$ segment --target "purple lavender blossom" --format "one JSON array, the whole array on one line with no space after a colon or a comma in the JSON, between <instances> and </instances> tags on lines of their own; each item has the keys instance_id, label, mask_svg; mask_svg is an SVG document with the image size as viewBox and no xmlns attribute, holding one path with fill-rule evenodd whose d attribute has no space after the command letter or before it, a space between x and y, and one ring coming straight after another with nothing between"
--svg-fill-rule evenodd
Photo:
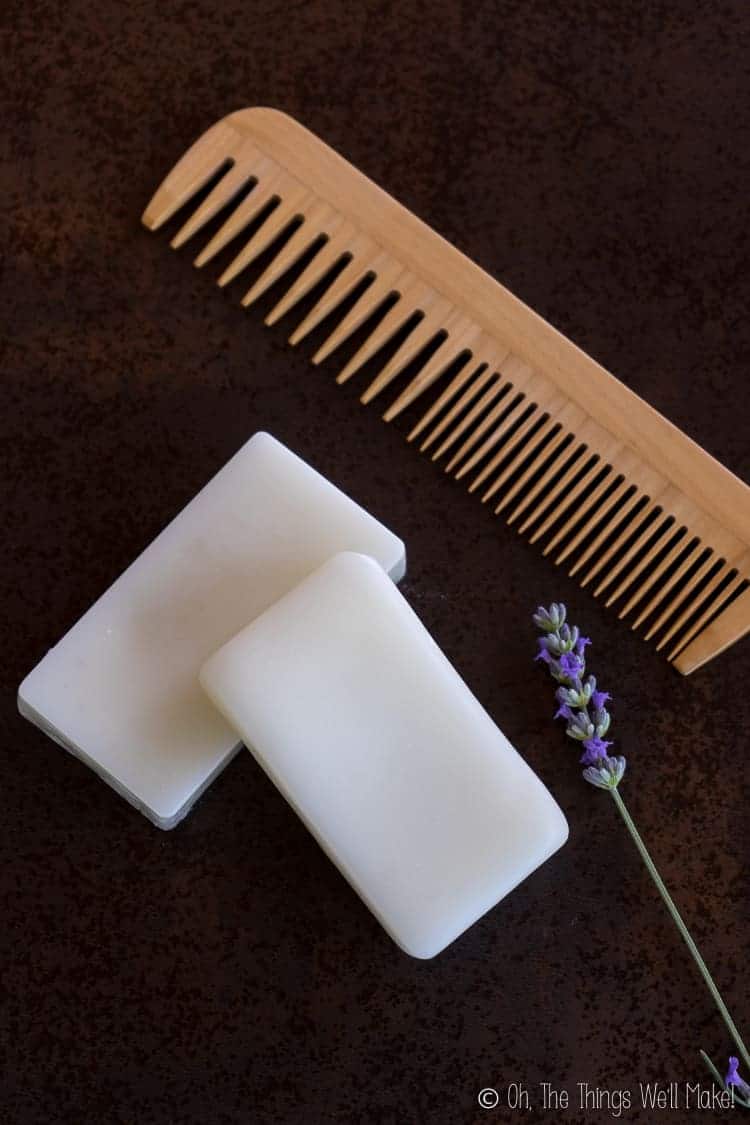
<instances>
[{"instance_id":1,"label":"purple lavender blossom","mask_svg":"<svg viewBox=\"0 0 750 1125\"><path fill-rule=\"evenodd\" d=\"M737 1057L731 1056L728 1061L729 1068L725 1080L725 1084L727 1088L734 1087L739 1094L744 1098L750 1100L750 1085L742 1079L738 1072L739 1068L739 1061Z\"/></svg>"},{"instance_id":2,"label":"purple lavender blossom","mask_svg":"<svg viewBox=\"0 0 750 1125\"><path fill-rule=\"evenodd\" d=\"M559 659L559 664L560 670L567 679L571 681L577 681L584 671L585 665L581 657L573 652L562 653Z\"/></svg>"},{"instance_id":3,"label":"purple lavender blossom","mask_svg":"<svg viewBox=\"0 0 750 1125\"><path fill-rule=\"evenodd\" d=\"M566 623L566 607L561 603L554 603L547 609L541 605L533 616L534 622L544 635L539 638L539 651L535 659L546 663L550 673L559 685L555 693L558 707L553 718L566 720L566 736L581 743L583 751L580 761L584 768L583 777L598 788L616 789L626 770L626 760L622 757L609 757L608 752L613 743L605 737L610 727L611 717L606 707L611 698L609 692L597 690L596 678L590 674L584 678L586 669L585 650L591 643L590 638L582 635L577 627Z\"/></svg>"},{"instance_id":4,"label":"purple lavender blossom","mask_svg":"<svg viewBox=\"0 0 750 1125\"><path fill-rule=\"evenodd\" d=\"M612 745L611 741L604 740L596 736L583 741L584 753L580 759L580 763L588 766L594 765L601 759L607 757L607 750Z\"/></svg>"}]
</instances>

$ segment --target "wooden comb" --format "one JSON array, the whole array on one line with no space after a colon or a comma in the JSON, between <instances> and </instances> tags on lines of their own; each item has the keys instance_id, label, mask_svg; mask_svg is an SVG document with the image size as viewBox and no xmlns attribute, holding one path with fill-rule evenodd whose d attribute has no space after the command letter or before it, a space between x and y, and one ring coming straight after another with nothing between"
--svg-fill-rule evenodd
<instances>
[{"instance_id":1,"label":"wooden comb","mask_svg":"<svg viewBox=\"0 0 750 1125\"><path fill-rule=\"evenodd\" d=\"M317 286L323 292L289 339L294 345L329 316L334 329L312 359L318 364L367 323L369 334L338 375L341 384L382 351L382 366L360 397L367 404L408 370L411 376L382 415L389 422L424 394L429 405L408 435L486 502L558 563L575 560L569 571L657 646L686 675L750 631L750 488L454 247L297 122L272 108L251 108L226 116L198 139L162 182L143 214L144 225L156 230L202 189L214 184L171 242L177 249L223 211L227 218L194 261L200 267L245 233L237 254L218 280L223 287L272 246L273 258L241 301L249 306L307 256L265 322L272 325Z\"/></svg>"}]
</instances>

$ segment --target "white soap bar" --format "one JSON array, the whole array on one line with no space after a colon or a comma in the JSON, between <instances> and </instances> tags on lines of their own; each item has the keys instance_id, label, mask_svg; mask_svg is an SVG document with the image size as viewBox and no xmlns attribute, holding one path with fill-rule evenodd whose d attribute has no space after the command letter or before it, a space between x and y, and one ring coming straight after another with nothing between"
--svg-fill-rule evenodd
<instances>
[{"instance_id":1,"label":"white soap bar","mask_svg":"<svg viewBox=\"0 0 750 1125\"><path fill-rule=\"evenodd\" d=\"M417 958L436 955L562 845L567 837L567 822L553 798L479 704L395 587L369 559L346 552L333 558L243 630L208 661L199 675L203 686L318 841L399 946Z\"/></svg>"},{"instance_id":2,"label":"white soap bar","mask_svg":"<svg viewBox=\"0 0 750 1125\"><path fill-rule=\"evenodd\" d=\"M267 433L258 433L225 465L32 671L19 688L20 712L101 774L113 787L163 829L175 825L239 747L237 735L207 699L198 682L198 670L211 653L337 551L351 549L369 554L397 581L405 571L404 543Z\"/></svg>"}]
</instances>

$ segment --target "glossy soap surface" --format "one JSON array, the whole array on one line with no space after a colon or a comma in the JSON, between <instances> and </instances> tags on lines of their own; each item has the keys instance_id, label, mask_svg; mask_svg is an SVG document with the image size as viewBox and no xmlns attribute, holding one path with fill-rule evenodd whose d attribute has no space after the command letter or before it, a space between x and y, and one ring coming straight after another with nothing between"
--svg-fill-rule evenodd
<instances>
[{"instance_id":1,"label":"glossy soap surface","mask_svg":"<svg viewBox=\"0 0 750 1125\"><path fill-rule=\"evenodd\" d=\"M425 959L436 955L558 849L567 837L567 823L556 802L474 697L393 584L369 558L347 553L334 557L240 633L209 660L201 672L201 683L313 834L393 938L408 954Z\"/></svg>"},{"instance_id":2,"label":"glossy soap surface","mask_svg":"<svg viewBox=\"0 0 750 1125\"><path fill-rule=\"evenodd\" d=\"M338 550L353 549L367 553L397 581L406 568L403 542L270 435L258 432L224 466L26 677L18 692L20 712L101 774L113 787L163 829L173 827L239 747L237 735L207 699L198 682L199 668L212 652Z\"/></svg>"}]
</instances>

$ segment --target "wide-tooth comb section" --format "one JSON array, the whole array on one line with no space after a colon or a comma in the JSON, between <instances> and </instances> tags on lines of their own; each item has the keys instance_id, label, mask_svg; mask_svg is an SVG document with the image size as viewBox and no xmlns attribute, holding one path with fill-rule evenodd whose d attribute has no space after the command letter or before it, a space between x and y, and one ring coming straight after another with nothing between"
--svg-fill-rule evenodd
<instances>
[{"instance_id":1,"label":"wide-tooth comb section","mask_svg":"<svg viewBox=\"0 0 750 1125\"><path fill-rule=\"evenodd\" d=\"M176 164L155 192L142 215L142 222L149 229L156 230L169 220L177 211L216 175L223 166L232 163L232 152L238 145L236 136L224 121L220 121L200 137Z\"/></svg>"},{"instance_id":2,"label":"wide-tooth comb section","mask_svg":"<svg viewBox=\"0 0 750 1125\"><path fill-rule=\"evenodd\" d=\"M212 219L249 183L251 176L244 168L234 166L227 171L198 208L191 215L172 239L170 245L175 249L180 248Z\"/></svg>"},{"instance_id":3,"label":"wide-tooth comb section","mask_svg":"<svg viewBox=\"0 0 750 1125\"><path fill-rule=\"evenodd\" d=\"M393 292L395 283L403 273L403 269L399 263L373 248L371 263L361 255L357 258L353 258L289 337L289 342L294 346L318 326L364 279L372 275L372 282L358 298L355 304L338 324L312 358L314 364L321 363L368 319Z\"/></svg>"},{"instance_id":4,"label":"wide-tooth comb section","mask_svg":"<svg viewBox=\"0 0 750 1125\"><path fill-rule=\"evenodd\" d=\"M358 350L348 361L337 377L338 383L343 383L354 374L394 337L415 314L424 314L438 299L434 291L410 275L406 283L402 282L398 287L398 300L377 323ZM342 330L340 325L334 334L335 337Z\"/></svg>"},{"instance_id":5,"label":"wide-tooth comb section","mask_svg":"<svg viewBox=\"0 0 750 1125\"><path fill-rule=\"evenodd\" d=\"M384 367L361 395L361 401L366 404L373 399L398 376L441 331L446 332L450 311L450 305L445 300L438 300L427 309L419 322L411 331ZM337 381L343 383L353 372L349 366L338 376ZM442 370L448 365L450 357L446 357Z\"/></svg>"},{"instance_id":6,"label":"wide-tooth comb section","mask_svg":"<svg viewBox=\"0 0 750 1125\"><path fill-rule=\"evenodd\" d=\"M262 211L278 198L278 190L284 183L284 173L270 162L264 162L251 178L254 182L251 192L235 206L222 225L196 257L194 261L195 268L201 268L218 254L260 215Z\"/></svg>"},{"instance_id":7,"label":"wide-tooth comb section","mask_svg":"<svg viewBox=\"0 0 750 1125\"><path fill-rule=\"evenodd\" d=\"M447 320L444 331L448 334L446 338L383 415L385 421L390 422L439 379L449 366L451 366L462 353L467 352L465 363L471 360L471 348L480 334L480 330L470 320L456 313ZM371 388L367 389L368 398L362 397L362 401L369 401Z\"/></svg>"},{"instance_id":8,"label":"wide-tooth comb section","mask_svg":"<svg viewBox=\"0 0 750 1125\"><path fill-rule=\"evenodd\" d=\"M304 210L304 201L311 198L308 193L301 189L297 192L289 193L286 198L282 199L225 270L217 281L220 287L226 286L267 249L275 240Z\"/></svg>"},{"instance_id":9,"label":"wide-tooth comb section","mask_svg":"<svg viewBox=\"0 0 750 1125\"><path fill-rule=\"evenodd\" d=\"M354 234L351 224L345 222L340 226L327 225L325 231L327 240L302 272L265 317L265 324L270 326L276 323L326 277L343 258L349 255L348 265L352 265L351 256L353 252L352 248L359 242L362 250L366 244L372 245L368 239ZM332 286L332 281L327 288Z\"/></svg>"},{"instance_id":10,"label":"wide-tooth comb section","mask_svg":"<svg viewBox=\"0 0 750 1125\"><path fill-rule=\"evenodd\" d=\"M321 202L316 202L303 214L303 222L291 235L274 256L270 263L241 300L242 305L247 308L258 299L288 271L310 248L316 240L325 238L328 229L335 228L335 219L329 207Z\"/></svg>"},{"instance_id":11,"label":"wide-tooth comb section","mask_svg":"<svg viewBox=\"0 0 750 1125\"><path fill-rule=\"evenodd\" d=\"M202 136L169 173L144 212L143 223L155 230L183 207L187 214L172 241L177 248L205 229L219 227L195 260L200 267L237 240L234 258L218 280L224 286L264 254L266 260L241 299L245 308L270 291L280 293L265 320L270 326L309 296L311 306L289 338L294 345L318 328L329 326L311 361L318 365L356 334L359 342L337 376L341 384L363 370L369 374L359 396L364 404L392 390L381 416L389 422L421 399L425 404L407 437L480 496L499 515L626 620L687 674L750 630L750 489L483 271L304 128L278 111L259 108L232 113Z\"/></svg>"}]
</instances>

